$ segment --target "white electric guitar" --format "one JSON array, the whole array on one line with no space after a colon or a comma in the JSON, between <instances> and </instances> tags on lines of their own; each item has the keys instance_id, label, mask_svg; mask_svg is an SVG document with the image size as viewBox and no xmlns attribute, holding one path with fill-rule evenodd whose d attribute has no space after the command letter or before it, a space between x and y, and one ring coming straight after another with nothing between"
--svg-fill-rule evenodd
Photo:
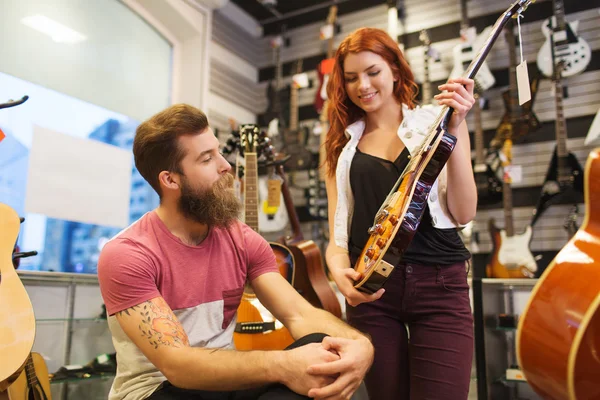
<instances>
[{"instance_id":1,"label":"white electric guitar","mask_svg":"<svg viewBox=\"0 0 600 400\"><path fill-rule=\"evenodd\" d=\"M491 33L492 27L487 27L477 36L475 27L469 27L469 21L468 21L466 0L460 0L461 10L461 38L462 42L453 48L453 57L454 63L453 68L450 74L450 78L455 78L463 76L466 69L474 58L479 50ZM495 79L487 64L484 61L474 79L477 91L480 93L492 87L495 83Z\"/></svg>"},{"instance_id":2,"label":"white electric guitar","mask_svg":"<svg viewBox=\"0 0 600 400\"><path fill-rule=\"evenodd\" d=\"M584 40L576 35L579 21L567 23L565 18L564 5L562 0L553 0L554 12L554 16L545 20L542 25L542 31L546 38L546 40L538 52L537 61L537 65L542 74L548 77L553 77L553 59L552 52L554 47L554 62L563 61L562 77L567 77L575 75L584 71L591 61L591 49L588 43Z\"/></svg>"},{"instance_id":3,"label":"white electric guitar","mask_svg":"<svg viewBox=\"0 0 600 400\"><path fill-rule=\"evenodd\" d=\"M259 217L259 221L260 232L278 232L284 230L287 226L289 221L289 217L285 206L284 205L283 195L280 193L280 206L276 208L275 213L271 213L271 209L268 205L268 176L260 176L258 179L258 188L260 203L261 204L258 215Z\"/></svg>"}]
</instances>

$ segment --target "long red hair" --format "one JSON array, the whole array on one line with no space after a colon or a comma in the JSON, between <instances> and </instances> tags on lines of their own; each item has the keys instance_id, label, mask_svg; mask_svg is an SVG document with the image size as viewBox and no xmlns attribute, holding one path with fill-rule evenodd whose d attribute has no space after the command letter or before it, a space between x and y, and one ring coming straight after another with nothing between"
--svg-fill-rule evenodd
<instances>
[{"instance_id":1,"label":"long red hair","mask_svg":"<svg viewBox=\"0 0 600 400\"><path fill-rule=\"evenodd\" d=\"M328 105L327 113L330 126L325 143L327 172L330 176L334 177L339 155L349 139L344 135L345 127L365 116L364 110L354 104L347 95L344 76L344 60L348 54L368 51L379 55L387 62L391 69L393 76L399 76L398 82L395 86L393 93L399 102L405 104L412 109L418 88L412 72L397 43L384 30L373 28L360 28L353 32L341 42L335 54L335 65L329 79L327 87Z\"/></svg>"}]
</instances>

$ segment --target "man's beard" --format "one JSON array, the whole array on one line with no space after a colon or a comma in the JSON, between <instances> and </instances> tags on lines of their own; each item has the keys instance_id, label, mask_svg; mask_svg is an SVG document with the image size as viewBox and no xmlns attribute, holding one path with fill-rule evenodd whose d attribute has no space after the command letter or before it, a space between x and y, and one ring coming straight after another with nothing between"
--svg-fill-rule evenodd
<instances>
[{"instance_id":1,"label":"man's beard","mask_svg":"<svg viewBox=\"0 0 600 400\"><path fill-rule=\"evenodd\" d=\"M209 189L197 190L192 187L184 176L182 176L181 196L178 203L179 210L187 217L199 223L206 224L212 226L226 227L238 217L241 209L241 204L232 189L234 178L230 173L226 173Z\"/></svg>"}]
</instances>

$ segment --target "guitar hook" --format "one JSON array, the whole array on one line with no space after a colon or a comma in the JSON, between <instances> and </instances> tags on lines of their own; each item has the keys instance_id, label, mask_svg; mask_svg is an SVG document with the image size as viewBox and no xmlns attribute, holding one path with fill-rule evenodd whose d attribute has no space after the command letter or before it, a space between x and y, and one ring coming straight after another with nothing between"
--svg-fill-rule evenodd
<instances>
[{"instance_id":1,"label":"guitar hook","mask_svg":"<svg viewBox=\"0 0 600 400\"><path fill-rule=\"evenodd\" d=\"M26 101L28 100L29 96L26 95L21 98L22 99L16 100L12 100L11 98L8 102L2 103L0 103L0 109L13 107L22 104Z\"/></svg>"}]
</instances>

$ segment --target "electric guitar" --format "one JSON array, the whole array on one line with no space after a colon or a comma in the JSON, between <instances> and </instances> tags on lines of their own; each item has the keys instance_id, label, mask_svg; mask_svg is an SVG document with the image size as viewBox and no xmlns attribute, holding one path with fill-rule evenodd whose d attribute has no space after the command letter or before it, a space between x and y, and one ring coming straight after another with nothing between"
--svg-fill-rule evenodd
<instances>
[{"instance_id":1,"label":"electric guitar","mask_svg":"<svg viewBox=\"0 0 600 400\"><path fill-rule=\"evenodd\" d=\"M509 58L509 88L502 93L505 108L505 112L496 131L496 134L489 147L496 148L501 147L507 137L515 142L527 134L535 131L539 129L541 125L533 110L533 106L537 92L539 80L535 77L530 81L531 101L519 106L516 73L517 62L515 37L514 32L514 23L509 23L505 29L505 39L507 43Z\"/></svg>"},{"instance_id":2,"label":"electric guitar","mask_svg":"<svg viewBox=\"0 0 600 400\"><path fill-rule=\"evenodd\" d=\"M542 31L546 40L538 52L537 61L537 66L544 76L554 78L554 65L559 61L563 61L562 77L568 77L583 72L591 61L591 49L588 43L582 38L577 36L578 20L567 24L565 16L564 5L562 0L553 0L554 16L545 20L542 24Z\"/></svg>"},{"instance_id":3,"label":"electric guitar","mask_svg":"<svg viewBox=\"0 0 600 400\"><path fill-rule=\"evenodd\" d=\"M329 7L329 12L326 24L331 27L331 36L327 40L327 55L325 60L321 61L317 67L319 81L319 85L315 95L314 104L316 111L320 114L322 113L325 102L327 99L327 86L329 78L329 72L324 70L324 66L326 63L330 63L333 56L333 47L335 35L335 23L337 16L337 6L335 5Z\"/></svg>"},{"instance_id":4,"label":"electric guitar","mask_svg":"<svg viewBox=\"0 0 600 400\"><path fill-rule=\"evenodd\" d=\"M34 341L36 328L33 308L28 295L13 266L12 254L18 235L20 227L20 219L14 210L5 204L0 203L0 316L0 392L4 391L19 375L31 351Z\"/></svg>"},{"instance_id":5,"label":"electric guitar","mask_svg":"<svg viewBox=\"0 0 600 400\"><path fill-rule=\"evenodd\" d=\"M281 84L282 80L282 70L281 51L284 41L283 35L279 35L271 40L271 46L273 49L275 61L275 80L269 82L267 89L268 106L266 111L263 115L260 124L263 126L268 126L269 135L273 138L278 136L282 128L286 126L285 115L281 99L289 96L288 89L283 89Z\"/></svg>"},{"instance_id":6,"label":"electric guitar","mask_svg":"<svg viewBox=\"0 0 600 400\"><path fill-rule=\"evenodd\" d=\"M512 201L511 178L509 170L512 159L512 141L508 138L504 144L502 152L503 165L505 169L503 181L503 199L505 222L504 230L496 227L494 219L490 219L489 224L489 229L493 244L493 250L489 261L486 267L486 273L489 278L533 278L537 268L537 264L529 248L532 235L532 227L528 225L524 232L520 234L515 234L514 229L512 210Z\"/></svg>"},{"instance_id":7,"label":"electric guitar","mask_svg":"<svg viewBox=\"0 0 600 400\"><path fill-rule=\"evenodd\" d=\"M520 317L516 337L518 363L528 383L542 398L554 400L600 399L600 340L600 240L600 149L594 149L588 157L585 170L585 217L582 226L557 255L544 272L533 289L526 306Z\"/></svg>"},{"instance_id":8,"label":"electric guitar","mask_svg":"<svg viewBox=\"0 0 600 400\"><path fill-rule=\"evenodd\" d=\"M486 158L484 152L484 141L481 114L481 97L475 92L475 102L472 109L474 116L475 134L474 132L475 151L475 155L473 168L477 191L479 204L493 204L499 202L502 198L502 183L495 172L490 165L486 162Z\"/></svg>"},{"instance_id":9,"label":"electric guitar","mask_svg":"<svg viewBox=\"0 0 600 400\"><path fill-rule=\"evenodd\" d=\"M451 78L463 76L467 68L474 59L476 55L476 50L481 48L492 31L492 27L488 27L477 37L475 27L471 27L468 18L468 13L467 0L460 0L461 14L461 43L457 45L453 48L453 55L454 65L450 75ZM489 68L484 61L480 67L476 75L473 77L477 91L480 93L492 87L495 83L495 79Z\"/></svg>"},{"instance_id":10,"label":"electric guitar","mask_svg":"<svg viewBox=\"0 0 600 400\"><path fill-rule=\"evenodd\" d=\"M237 320L234 332L234 344L238 350L282 350L293 342L293 338L285 327L271 315L269 311L261 304L252 291L248 284L237 311ZM240 129L240 145L243 149L245 164L244 177L245 181L244 190L244 205L245 223L255 231L259 232L258 175L258 153L261 134L257 125L242 125ZM270 243L272 249L275 254L281 275L293 285L294 277L294 258L289 249L278 243Z\"/></svg>"},{"instance_id":11,"label":"electric guitar","mask_svg":"<svg viewBox=\"0 0 600 400\"><path fill-rule=\"evenodd\" d=\"M562 199L577 204L583 202L583 171L577 159L567 148L567 140L566 123L563 110L563 89L562 85L561 72L563 65L563 61L559 61L555 68L555 75L554 82L556 116L555 123L556 138L557 142L547 173L540 197L531 223L532 227L545 211L554 203Z\"/></svg>"},{"instance_id":12,"label":"electric guitar","mask_svg":"<svg viewBox=\"0 0 600 400\"><path fill-rule=\"evenodd\" d=\"M27 358L24 369L17 379L8 387L7 391L9 400L51 400L50 381L47 367L44 359L39 353L33 352Z\"/></svg>"},{"instance_id":13,"label":"electric guitar","mask_svg":"<svg viewBox=\"0 0 600 400\"><path fill-rule=\"evenodd\" d=\"M449 158L456 144L456 137L448 132L447 127L453 112L452 108L444 106L431 124L420 146L415 149L407 166L384 201L374 219L373 224L368 231L370 236L354 268L362 276L354 286L365 293L373 293L383 286L394 269L402 259L403 254L411 242L423 216L429 194L436 180ZM522 13L532 0L518 0L511 5L497 20L487 40L465 72L465 78L472 79L476 74L502 29L513 16Z\"/></svg>"},{"instance_id":14,"label":"electric guitar","mask_svg":"<svg viewBox=\"0 0 600 400\"><path fill-rule=\"evenodd\" d=\"M437 61L435 56L436 52L432 48L430 39L427 30L421 30L419 35L419 39L424 47L423 55L424 57L424 65L423 69L424 75L422 85L422 99L421 104L426 105L432 103L433 98L432 91L429 68L429 63L432 58Z\"/></svg>"}]
</instances>

